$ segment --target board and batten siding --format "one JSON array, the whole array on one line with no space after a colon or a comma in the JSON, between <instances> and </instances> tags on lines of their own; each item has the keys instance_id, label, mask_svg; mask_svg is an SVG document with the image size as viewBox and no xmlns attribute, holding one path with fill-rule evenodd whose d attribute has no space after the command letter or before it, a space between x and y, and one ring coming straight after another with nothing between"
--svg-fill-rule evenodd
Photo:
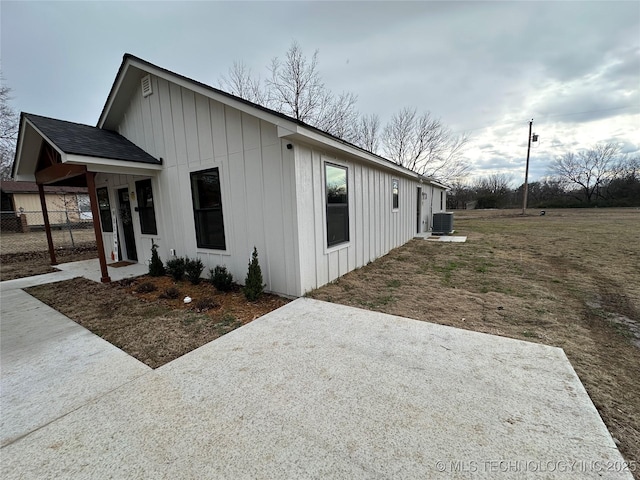
<instances>
[{"instance_id":1,"label":"board and batten siding","mask_svg":"<svg viewBox=\"0 0 640 480\"><path fill-rule=\"evenodd\" d=\"M170 258L170 249L175 249L177 256L199 257L205 265L204 275L217 265L225 265L239 283L243 283L253 246L257 247L266 289L281 294L300 295L296 240L297 220L293 153L278 136L276 126L161 78L151 75L153 94L143 98L140 85L133 95L118 128L119 133L155 157L163 159L163 169L156 175L153 187L161 258L165 261ZM226 245L225 251L197 248L190 179L190 173L218 167L220 174Z\"/></svg>"},{"instance_id":2,"label":"board and batten siding","mask_svg":"<svg viewBox=\"0 0 640 480\"><path fill-rule=\"evenodd\" d=\"M361 267L409 241L416 234L417 212L417 203L416 199L418 182L393 172L375 168L359 162L335 157L316 148L296 143L295 151L296 194L300 265L301 294L322 286L355 269ZM327 248L326 221L325 162L347 167L349 210L349 242ZM394 211L392 200L392 179L399 180L399 208Z\"/></svg>"}]
</instances>

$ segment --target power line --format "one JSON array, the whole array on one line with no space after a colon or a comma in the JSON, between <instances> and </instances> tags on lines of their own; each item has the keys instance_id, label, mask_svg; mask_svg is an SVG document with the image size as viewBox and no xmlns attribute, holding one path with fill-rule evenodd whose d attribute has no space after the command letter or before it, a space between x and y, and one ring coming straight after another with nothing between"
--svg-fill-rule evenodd
<instances>
[{"instance_id":1,"label":"power line","mask_svg":"<svg viewBox=\"0 0 640 480\"><path fill-rule=\"evenodd\" d=\"M627 105L629 106L618 107L603 109L599 109L586 111L565 113L561 114L542 114L540 115L543 119L557 117L576 115L588 113L593 113L626 109L639 107L635 105ZM526 122L515 121L504 123L496 124L468 129L461 130L453 132L454 134L459 133L463 133L485 129L494 128L505 126L520 125L528 123Z\"/></svg>"},{"instance_id":2,"label":"power line","mask_svg":"<svg viewBox=\"0 0 640 480\"><path fill-rule=\"evenodd\" d=\"M553 117L568 116L581 114L588 113L594 113L606 111L609 111L625 109L636 107L635 105L629 105L629 106L609 108L605 109L600 109L587 111L567 113L563 114L550 114L552 115L542 114L541 116L546 118Z\"/></svg>"}]
</instances>

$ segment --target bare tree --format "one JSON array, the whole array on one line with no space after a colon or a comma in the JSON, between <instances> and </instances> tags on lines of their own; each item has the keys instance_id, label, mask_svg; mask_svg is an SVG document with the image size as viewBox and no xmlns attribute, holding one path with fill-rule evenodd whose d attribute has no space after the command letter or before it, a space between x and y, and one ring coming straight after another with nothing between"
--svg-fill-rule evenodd
<instances>
[{"instance_id":1,"label":"bare tree","mask_svg":"<svg viewBox=\"0 0 640 480\"><path fill-rule=\"evenodd\" d=\"M228 69L228 76L222 76L219 81L221 88L233 94L249 101L265 106L268 104L268 97L260 77L254 77L250 68L245 65L244 62L234 62L232 67Z\"/></svg>"},{"instance_id":2,"label":"bare tree","mask_svg":"<svg viewBox=\"0 0 640 480\"><path fill-rule=\"evenodd\" d=\"M293 42L282 61L278 57L274 57L269 68L271 75L266 81L270 95L270 99L275 109L298 120L312 124L317 121L318 112L323 110L329 102L329 94L322 81L318 69L318 50L316 50L310 60L306 58L298 42Z\"/></svg>"},{"instance_id":3,"label":"bare tree","mask_svg":"<svg viewBox=\"0 0 640 480\"><path fill-rule=\"evenodd\" d=\"M471 185L477 200L477 208L499 208L503 207L507 204L510 195L512 191L509 185L512 179L509 175L498 173L479 178Z\"/></svg>"},{"instance_id":4,"label":"bare tree","mask_svg":"<svg viewBox=\"0 0 640 480\"><path fill-rule=\"evenodd\" d=\"M419 116L415 108L404 108L393 116L382 132L382 142L384 154L396 163L420 174L448 181L464 176L470 170L467 162L462 156L463 149L468 142L466 135L456 136L438 120L433 118L429 111Z\"/></svg>"},{"instance_id":5,"label":"bare tree","mask_svg":"<svg viewBox=\"0 0 640 480\"><path fill-rule=\"evenodd\" d=\"M356 145L372 153L378 153L380 141L380 120L377 114L372 114L368 115L361 115L356 125L355 134L352 142Z\"/></svg>"},{"instance_id":6,"label":"bare tree","mask_svg":"<svg viewBox=\"0 0 640 480\"><path fill-rule=\"evenodd\" d=\"M331 92L322 81L318 66L318 49L308 59L297 42L293 42L282 59L274 57L269 67L270 74L263 83L259 78L252 75L251 70L242 63L235 62L227 77L220 78L220 85L234 94L287 115L361 147L373 153L380 153L402 166L421 174L433 177L445 182L465 175L470 167L461 154L469 139L465 135L456 136L438 120L432 118L429 112L418 116L415 108L406 108L397 113L382 131L377 115L360 116L356 109L357 96L349 91L337 95Z\"/></svg>"},{"instance_id":7,"label":"bare tree","mask_svg":"<svg viewBox=\"0 0 640 480\"><path fill-rule=\"evenodd\" d=\"M219 83L222 88L240 97L280 112L348 141L355 139L357 134L358 113L355 108L357 96L350 92L344 92L338 95L333 94L323 83L318 68L318 59L319 51L315 51L311 58L306 57L298 42L293 42L287 51L283 60L277 57L273 58L269 67L270 76L263 82L258 76L254 76L249 68L243 62L234 62L227 75L220 78Z\"/></svg>"},{"instance_id":8,"label":"bare tree","mask_svg":"<svg viewBox=\"0 0 640 480\"><path fill-rule=\"evenodd\" d=\"M606 181L616 177L622 170L625 161L619 157L620 147L612 143L599 144L587 150L576 153L568 152L554 160L549 170L568 187L574 186L580 190L586 201L589 205L594 197L598 198L600 189Z\"/></svg>"},{"instance_id":9,"label":"bare tree","mask_svg":"<svg viewBox=\"0 0 640 480\"><path fill-rule=\"evenodd\" d=\"M467 203L475 199L476 194L472 187L462 179L458 178L453 180L450 184L451 189L447 195L447 204L448 208L457 209L463 209L467 207Z\"/></svg>"},{"instance_id":10,"label":"bare tree","mask_svg":"<svg viewBox=\"0 0 640 480\"><path fill-rule=\"evenodd\" d=\"M355 109L355 105L357 101L357 96L349 92L344 92L335 98L331 93L327 92L322 105L318 112L315 114L316 118L313 122L314 126L326 132L350 142L353 141L357 134L358 113Z\"/></svg>"},{"instance_id":11,"label":"bare tree","mask_svg":"<svg viewBox=\"0 0 640 480\"><path fill-rule=\"evenodd\" d=\"M503 196L509 193L510 189L509 185L512 179L510 175L502 173L498 173L494 174L490 174L475 181L473 187L477 191L481 191L502 196Z\"/></svg>"},{"instance_id":12,"label":"bare tree","mask_svg":"<svg viewBox=\"0 0 640 480\"><path fill-rule=\"evenodd\" d=\"M11 171L15 154L15 147L17 139L19 123L18 115L9 104L11 89L3 84L0 87L0 177L3 179L9 179L11 175ZM0 75L0 82L3 80Z\"/></svg>"}]
</instances>

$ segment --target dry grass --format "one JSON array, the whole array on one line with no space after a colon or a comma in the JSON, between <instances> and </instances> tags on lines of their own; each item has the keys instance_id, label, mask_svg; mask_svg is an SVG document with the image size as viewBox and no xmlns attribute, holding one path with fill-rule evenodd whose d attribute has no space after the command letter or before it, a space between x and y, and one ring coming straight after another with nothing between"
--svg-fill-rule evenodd
<instances>
[{"instance_id":1,"label":"dry grass","mask_svg":"<svg viewBox=\"0 0 640 480\"><path fill-rule=\"evenodd\" d=\"M314 298L457 327L556 346L563 348L626 459L640 464L640 209L593 209L589 210L548 210L545 216L521 216L515 211L462 211L455 214L456 234L469 236L466 244L414 240L372 263L308 295Z\"/></svg>"},{"instance_id":2,"label":"dry grass","mask_svg":"<svg viewBox=\"0 0 640 480\"><path fill-rule=\"evenodd\" d=\"M39 230L26 233L21 233L2 231L0 234L0 254L4 255L28 252L47 251L48 247L46 234L44 230ZM52 228L51 232L54 245L58 248L62 247L67 248L72 248L73 243L77 246L91 244L95 246L96 239L93 228L73 228L71 233L66 229Z\"/></svg>"},{"instance_id":3,"label":"dry grass","mask_svg":"<svg viewBox=\"0 0 640 480\"><path fill-rule=\"evenodd\" d=\"M20 252L21 253L9 253L0 255L0 281L10 280L20 278L54 272L59 271L50 265L50 260L46 244L44 250ZM74 248L70 247L56 249L56 255L58 263L63 263L72 262L97 258L97 249L94 243L80 246Z\"/></svg>"},{"instance_id":4,"label":"dry grass","mask_svg":"<svg viewBox=\"0 0 640 480\"><path fill-rule=\"evenodd\" d=\"M183 281L176 283L168 277L153 278L144 276L132 281L107 284L100 284L81 278L28 288L27 292L151 367L156 368L173 360L287 303L286 299L273 295L264 295L258 302L248 303L240 290L224 293L218 292L207 281L195 286ZM170 288L178 289L178 299L159 298ZM137 293L143 283L152 283L156 290L144 293ZM186 295L192 298L191 304L184 304L183 300Z\"/></svg>"}]
</instances>

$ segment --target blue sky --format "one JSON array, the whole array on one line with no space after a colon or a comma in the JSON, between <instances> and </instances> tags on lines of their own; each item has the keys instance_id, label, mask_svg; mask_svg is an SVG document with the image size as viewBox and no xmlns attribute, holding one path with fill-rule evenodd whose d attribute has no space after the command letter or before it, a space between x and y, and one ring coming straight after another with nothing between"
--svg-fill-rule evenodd
<instances>
[{"instance_id":1,"label":"blue sky","mask_svg":"<svg viewBox=\"0 0 640 480\"><path fill-rule=\"evenodd\" d=\"M614 142L631 155L640 154L640 3L634 2L150 2L0 2L1 66L4 82L13 89L14 109L95 125L125 51L166 68L214 86L235 60L240 60L265 77L271 57L282 56L294 39L310 55L319 49L320 71L327 86L336 92L350 91L358 95L358 108L363 114L377 113L384 123L398 109L408 106L433 113L455 132L468 132L472 140L465 154L473 166L472 174L503 173L513 175L514 185L523 182L529 119L534 118L534 130L541 138L532 150L530 177L535 180L547 173L549 160L570 150L584 149L601 142Z\"/></svg>"}]
</instances>

